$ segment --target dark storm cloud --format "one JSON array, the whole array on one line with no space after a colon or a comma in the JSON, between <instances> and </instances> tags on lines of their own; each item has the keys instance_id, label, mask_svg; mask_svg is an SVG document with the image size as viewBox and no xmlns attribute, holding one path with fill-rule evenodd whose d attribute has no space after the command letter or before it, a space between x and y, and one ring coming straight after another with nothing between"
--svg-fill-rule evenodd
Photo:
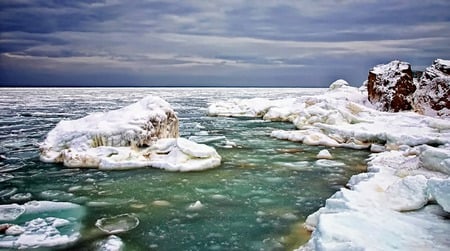
<instances>
[{"instance_id":1,"label":"dark storm cloud","mask_svg":"<svg viewBox=\"0 0 450 251\"><path fill-rule=\"evenodd\" d=\"M345 78L357 86L362 82L371 66L398 58L411 62L417 69L430 64L435 57L448 57L450 50L449 40L450 36L450 1L374 1L366 0L316 1L250 1L238 0L198 1L194 0L180 1L121 1L117 0L87 1L4 0L0 2L0 75L0 81L4 83L119 84L152 83L166 85L179 84L302 85L318 84L324 87L337 78Z\"/></svg>"}]
</instances>

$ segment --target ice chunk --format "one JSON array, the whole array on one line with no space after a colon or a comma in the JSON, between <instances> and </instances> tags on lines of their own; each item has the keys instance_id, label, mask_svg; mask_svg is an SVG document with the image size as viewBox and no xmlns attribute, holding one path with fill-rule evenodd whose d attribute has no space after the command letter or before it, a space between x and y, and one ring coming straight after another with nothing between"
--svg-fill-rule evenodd
<instances>
[{"instance_id":1,"label":"ice chunk","mask_svg":"<svg viewBox=\"0 0 450 251\"><path fill-rule=\"evenodd\" d=\"M16 219L25 212L25 207L17 204L13 204L9 205L0 205L0 222L14 221Z\"/></svg>"},{"instance_id":2,"label":"ice chunk","mask_svg":"<svg viewBox=\"0 0 450 251\"><path fill-rule=\"evenodd\" d=\"M24 226L18 227L11 230L14 234L9 235L10 238L5 237L0 239L0 247L5 248L31 249L40 248L44 248L70 245L78 240L81 235L77 232L69 234L63 234L55 227L49 222L42 218L38 218L30 221L26 222Z\"/></svg>"},{"instance_id":3,"label":"ice chunk","mask_svg":"<svg viewBox=\"0 0 450 251\"><path fill-rule=\"evenodd\" d=\"M139 219L133 214L122 214L113 217L105 218L100 219L96 221L95 226L96 226L101 230L109 234L115 234L119 233L126 232L135 228L139 225Z\"/></svg>"},{"instance_id":4,"label":"ice chunk","mask_svg":"<svg viewBox=\"0 0 450 251\"><path fill-rule=\"evenodd\" d=\"M178 119L169 104L160 98L149 96L136 103L120 109L103 113L96 113L77 120L69 121L61 121L48 135L46 139L40 146L41 154L41 160L48 162L63 162L66 167L83 167L98 168L104 170L118 170L147 167L154 167L174 171L189 171L202 170L219 166L222 159L213 148L184 139L178 137Z\"/></svg>"},{"instance_id":5,"label":"ice chunk","mask_svg":"<svg viewBox=\"0 0 450 251\"><path fill-rule=\"evenodd\" d=\"M124 244L121 239L118 236L112 235L110 236L104 240L101 241L95 244L96 248L95 250L102 251L120 251L124 249Z\"/></svg>"},{"instance_id":6,"label":"ice chunk","mask_svg":"<svg viewBox=\"0 0 450 251\"><path fill-rule=\"evenodd\" d=\"M161 139L160 141L164 142L164 145L171 145L171 151L166 154L155 154L152 152L160 152L159 147L159 143L150 148L151 153L150 156L150 165L154 167L160 168L171 171L192 171L203 170L219 166L221 162L221 158L215 150L214 148L196 143L182 138L176 139Z\"/></svg>"},{"instance_id":7,"label":"ice chunk","mask_svg":"<svg viewBox=\"0 0 450 251\"><path fill-rule=\"evenodd\" d=\"M62 248L75 243L80 237L79 231L81 227L79 222L84 214L84 209L80 206L72 203L64 202L36 201L32 201L20 206L16 204L8 205L2 205L16 208L20 207L20 219L16 213L14 217L10 217L9 222L15 223L5 230L5 236L0 235L0 248L29 249L58 247ZM50 217L41 218L43 215L47 215Z\"/></svg>"},{"instance_id":8,"label":"ice chunk","mask_svg":"<svg viewBox=\"0 0 450 251\"><path fill-rule=\"evenodd\" d=\"M316 158L321 159L332 159L332 155L331 154L328 150L324 149L320 151L316 156Z\"/></svg>"},{"instance_id":9,"label":"ice chunk","mask_svg":"<svg viewBox=\"0 0 450 251\"><path fill-rule=\"evenodd\" d=\"M429 180L428 181L428 190L430 194L436 201L445 211L450 213L450 178L445 179L441 179L433 178Z\"/></svg>"},{"instance_id":10,"label":"ice chunk","mask_svg":"<svg viewBox=\"0 0 450 251\"><path fill-rule=\"evenodd\" d=\"M156 200L152 202L152 205L157 206L163 207L167 207L171 205L172 204L168 201L164 200Z\"/></svg>"},{"instance_id":11,"label":"ice chunk","mask_svg":"<svg viewBox=\"0 0 450 251\"><path fill-rule=\"evenodd\" d=\"M175 113L167 102L158 97L152 96L148 96L138 102L117 110L101 113L94 113L80 119L67 121L62 121L52 130L48 134L44 142L40 145L41 157L41 161L52 162L63 162L66 157L64 156L72 151L82 153L89 149L102 146L121 147L139 147L152 145L158 138L178 137L178 119ZM87 165L91 166L95 165L95 160L90 161L90 159L86 157ZM114 154L114 152L103 152L102 155L109 154ZM105 148L105 150L111 150L111 148ZM81 154L79 158L84 157Z\"/></svg>"},{"instance_id":12,"label":"ice chunk","mask_svg":"<svg viewBox=\"0 0 450 251\"><path fill-rule=\"evenodd\" d=\"M428 146L422 146L422 152L419 157L422 166L428 169L442 172L448 174L450 174L450 149L432 147Z\"/></svg>"},{"instance_id":13,"label":"ice chunk","mask_svg":"<svg viewBox=\"0 0 450 251\"><path fill-rule=\"evenodd\" d=\"M191 211L195 211L200 210L203 208L204 208L204 206L200 201L196 201L196 202L189 205L187 209L187 210Z\"/></svg>"},{"instance_id":14,"label":"ice chunk","mask_svg":"<svg viewBox=\"0 0 450 251\"><path fill-rule=\"evenodd\" d=\"M25 229L22 227L17 225L13 225L9 227L8 227L6 231L5 232L6 235L11 235L15 236L20 235L25 232Z\"/></svg>"},{"instance_id":15,"label":"ice chunk","mask_svg":"<svg viewBox=\"0 0 450 251\"><path fill-rule=\"evenodd\" d=\"M408 176L399 180L388 187L386 191L387 201L390 204L389 207L395 210L399 211L403 211L414 210L422 208L428 202L427 183L427 179L422 175L417 175L415 176Z\"/></svg>"}]
</instances>

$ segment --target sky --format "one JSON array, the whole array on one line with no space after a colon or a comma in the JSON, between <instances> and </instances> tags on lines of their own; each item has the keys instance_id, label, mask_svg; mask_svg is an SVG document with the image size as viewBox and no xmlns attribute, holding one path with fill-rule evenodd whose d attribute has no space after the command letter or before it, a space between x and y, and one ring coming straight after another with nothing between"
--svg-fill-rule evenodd
<instances>
[{"instance_id":1,"label":"sky","mask_svg":"<svg viewBox=\"0 0 450 251\"><path fill-rule=\"evenodd\" d=\"M0 86L36 85L57 86L73 85L86 86L186 86L265 86L326 87L336 79L344 79L354 86L359 86L367 79L368 71L375 65L398 59L411 63L413 70L423 70L437 58L450 59L450 0L423 0L419 1L397 0L285 0L202 0L125 1L115 0L0 0Z\"/></svg>"}]
</instances>

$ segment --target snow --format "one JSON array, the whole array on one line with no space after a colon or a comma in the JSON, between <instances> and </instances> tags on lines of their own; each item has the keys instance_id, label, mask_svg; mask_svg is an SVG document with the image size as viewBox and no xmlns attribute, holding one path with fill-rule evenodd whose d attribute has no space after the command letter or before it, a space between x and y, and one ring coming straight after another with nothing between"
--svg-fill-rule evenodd
<instances>
[{"instance_id":1,"label":"snow","mask_svg":"<svg viewBox=\"0 0 450 251\"><path fill-rule=\"evenodd\" d=\"M374 152L368 162L368 172L353 176L348 183L348 188L343 188L326 201L326 205L307 218L305 227L313 232L310 241L299 250L420 250L432 247L436 250L447 250L450 243L447 235L449 230L448 220L442 217L450 207L450 181L449 177L450 155L450 120L430 117L411 112L390 113L378 111L368 102L365 88L356 88L349 86L344 80L339 80L332 84L327 92L318 96L302 96L290 101L264 100L265 108L259 109L259 113L245 113L268 120L292 122L298 129L290 131L281 130L273 131L270 136L282 139L300 142L304 144L357 149L370 149ZM253 102L233 100L231 105L225 101L220 101L221 113L215 113L215 104L211 105L210 114L214 116L224 114L231 116L247 111L254 111ZM318 159L316 165L320 167L339 166L340 162L324 159ZM402 70L406 67L401 64L397 66ZM373 71L383 70L375 67ZM429 205L435 201L437 205Z\"/></svg>"},{"instance_id":2,"label":"snow","mask_svg":"<svg viewBox=\"0 0 450 251\"><path fill-rule=\"evenodd\" d=\"M121 109L100 113L95 113L76 120L62 121L52 130L48 134L46 139L40 146L41 160L45 162L61 162L68 167L98 168L104 170L121 170L134 168L153 167L173 171L192 171L203 170L220 166L221 158L213 148L184 139L178 137L178 120L175 113L167 102L158 97L149 96L139 101Z\"/></svg>"}]
</instances>

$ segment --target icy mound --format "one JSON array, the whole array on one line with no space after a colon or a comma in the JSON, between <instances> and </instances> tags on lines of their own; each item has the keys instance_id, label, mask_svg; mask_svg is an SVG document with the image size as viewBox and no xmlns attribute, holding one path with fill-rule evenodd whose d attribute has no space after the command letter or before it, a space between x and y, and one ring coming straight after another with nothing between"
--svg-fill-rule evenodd
<instances>
[{"instance_id":1,"label":"icy mound","mask_svg":"<svg viewBox=\"0 0 450 251\"><path fill-rule=\"evenodd\" d=\"M79 240L81 227L80 222L85 213L83 207L72 203L64 202L36 201L32 201L21 205L15 204L0 206L0 220L2 231L0 234L0 248L15 249L29 249L50 248L54 247L61 248L69 246Z\"/></svg>"},{"instance_id":2,"label":"icy mound","mask_svg":"<svg viewBox=\"0 0 450 251\"><path fill-rule=\"evenodd\" d=\"M79 119L59 122L54 129L49 132L46 139L40 146L40 160L46 162L62 163L68 167L88 167L112 170L117 169L126 169L144 167L154 167L177 171L185 171L202 170L220 165L221 158L213 148L178 138L178 119L175 113L167 102L158 97L149 96L124 108L103 113L95 113Z\"/></svg>"}]
</instances>

